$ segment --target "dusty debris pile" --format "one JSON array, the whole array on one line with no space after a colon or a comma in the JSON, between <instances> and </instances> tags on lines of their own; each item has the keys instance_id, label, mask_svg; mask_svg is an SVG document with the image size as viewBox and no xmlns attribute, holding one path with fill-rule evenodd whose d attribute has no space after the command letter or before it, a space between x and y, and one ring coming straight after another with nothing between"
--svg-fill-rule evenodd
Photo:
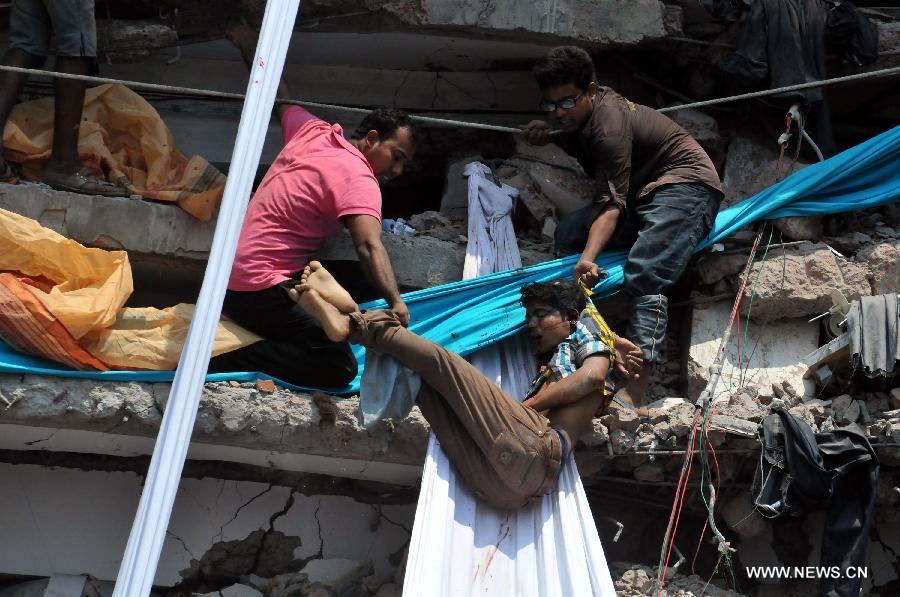
<instances>
[{"instance_id":1,"label":"dusty debris pile","mask_svg":"<svg viewBox=\"0 0 900 597\"><path fill-rule=\"evenodd\" d=\"M845 425L858 424L874 444L900 444L900 389L896 388L888 392L868 392L840 395L830 399L802 398L787 381L763 391L753 386L749 386L716 403L715 413L710 417L710 440L715 447L751 447L741 438L751 438L755 441L757 424L774 408L782 408L806 422L814 432L826 432ZM605 433L615 455L656 450L662 452L682 446L689 435L698 411L693 403L683 398L669 398L650 403L648 417L640 417L633 409L609 408L599 420L602 430L595 425L595 432Z\"/></svg>"},{"instance_id":2,"label":"dusty debris pile","mask_svg":"<svg viewBox=\"0 0 900 597\"><path fill-rule=\"evenodd\" d=\"M721 588L695 575L686 576L669 570L662 593L656 590L656 569L643 565L624 562L613 562L609 568L619 597L635 597L647 595L670 597L698 597L702 596L715 597L739 597L742 595L731 590Z\"/></svg>"}]
</instances>

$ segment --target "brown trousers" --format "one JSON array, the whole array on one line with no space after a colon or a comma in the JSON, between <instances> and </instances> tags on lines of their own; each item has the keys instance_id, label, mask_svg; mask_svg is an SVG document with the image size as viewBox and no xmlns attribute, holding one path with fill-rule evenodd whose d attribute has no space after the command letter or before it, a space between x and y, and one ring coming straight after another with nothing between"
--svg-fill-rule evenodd
<instances>
[{"instance_id":1,"label":"brown trousers","mask_svg":"<svg viewBox=\"0 0 900 597\"><path fill-rule=\"evenodd\" d=\"M350 341L390 355L420 375L423 383L416 402L460 476L479 499L498 509L515 510L554 490L561 465L561 446L559 437L546 418L506 394L463 358L405 329L390 310L351 314Z\"/></svg>"}]
</instances>

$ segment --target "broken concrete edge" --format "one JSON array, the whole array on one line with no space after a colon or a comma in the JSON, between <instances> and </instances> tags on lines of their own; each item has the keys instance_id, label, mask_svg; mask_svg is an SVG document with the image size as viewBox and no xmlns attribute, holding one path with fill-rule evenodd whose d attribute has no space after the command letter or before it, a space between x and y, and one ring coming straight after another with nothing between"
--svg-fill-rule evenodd
<instances>
[{"instance_id":1,"label":"broken concrete edge","mask_svg":"<svg viewBox=\"0 0 900 597\"><path fill-rule=\"evenodd\" d=\"M400 464L421 464L426 448L429 428L417 409L401 422L385 421L367 431L357 420L358 402L355 398L333 398L334 424L324 421L311 395L279 388L273 393L261 393L254 383L215 382L205 384L198 411L193 436L195 442L293 454L303 454ZM0 393L10 405L0 404L0 424L79 430L101 433L153 438L157 434L171 387L171 383L112 382L34 375L0 374Z\"/></svg>"},{"instance_id":2,"label":"broken concrete edge","mask_svg":"<svg viewBox=\"0 0 900 597\"><path fill-rule=\"evenodd\" d=\"M235 462L187 459L184 465L181 478L199 479L212 478L243 482L266 483L275 486L289 487L306 496L321 495L348 496L359 502L383 505L398 505L414 503L417 498L418 488L403 485L322 474L283 470ZM117 456L106 454L91 454L45 450L18 450L0 449L0 463L110 472L134 472L141 476L145 475L150 463L151 455L131 456Z\"/></svg>"},{"instance_id":3,"label":"broken concrete edge","mask_svg":"<svg viewBox=\"0 0 900 597\"><path fill-rule=\"evenodd\" d=\"M279 388L271 394L262 394L253 383L216 382L206 384L199 406L193 440L202 444L235 447L286 454L299 454L368 462L419 466L423 462L430 430L417 408L401 421L385 420L366 430L358 422L358 398L331 397L335 422L325 421L311 395ZM0 424L152 438L157 434L171 383L110 382L32 375L0 374L0 393L11 405L0 409ZM620 428L622 424L610 423L608 416L594 420L593 427L579 439L577 451L610 459L627 451L607 448L610 438L607 427ZM682 438L688 434L684 424L669 436ZM692 407L688 406L684 417L691 417ZM644 443L638 442L631 445L640 448ZM660 415L659 422L669 419Z\"/></svg>"},{"instance_id":4,"label":"broken concrete edge","mask_svg":"<svg viewBox=\"0 0 900 597\"><path fill-rule=\"evenodd\" d=\"M385 420L366 430L358 420L358 397L330 397L334 417L323 417L312 395L280 388L271 393L260 392L255 383L214 382L205 384L195 424L194 440L206 444L232 446L259 450L418 466L424 459L430 427L416 407L403 420ZM155 437L171 387L171 383L112 382L34 375L0 374L0 393L10 405L0 408L0 424L75 430L140 437ZM617 455L631 451L617 444L616 431L623 431L638 440L634 447L642 450L644 432L659 440L654 448L661 452L677 449L689 432L697 407L684 398L668 398L651 403L649 422L643 422L633 411L612 409L593 421L593 427L577 441L578 451L604 453L609 442ZM770 392L760 393L755 390L742 390L721 404L712 426L738 438L752 437L755 424L764 416L773 399ZM739 397L743 394L752 394L749 399Z\"/></svg>"},{"instance_id":5,"label":"broken concrete edge","mask_svg":"<svg viewBox=\"0 0 900 597\"><path fill-rule=\"evenodd\" d=\"M451 32L456 35L475 36L481 39L512 39L518 42L532 41L550 44L585 44L597 47L626 46L660 40L670 34L680 34L680 18L671 13L676 11L655 0L634 0L632 10L622 11L614 0L564 0L552 3L552 7L539 3L525 3L509 0L493 1L487 8L476 2L460 2L450 3L433 0L394 0L374 3L369 0L357 1L344 8L359 6L370 10L377 5L377 29L404 31L414 27L416 32ZM347 24L337 23L336 27L345 28ZM589 26L598 22L604 26Z\"/></svg>"},{"instance_id":6,"label":"broken concrete edge","mask_svg":"<svg viewBox=\"0 0 900 597\"><path fill-rule=\"evenodd\" d=\"M39 183L22 183L17 185L0 184L0 207L35 220L45 227L88 246L112 250L125 250L133 253L193 260L207 260L216 222L215 218L208 222L198 220L173 204L146 200L139 197L107 197L58 191Z\"/></svg>"}]
</instances>

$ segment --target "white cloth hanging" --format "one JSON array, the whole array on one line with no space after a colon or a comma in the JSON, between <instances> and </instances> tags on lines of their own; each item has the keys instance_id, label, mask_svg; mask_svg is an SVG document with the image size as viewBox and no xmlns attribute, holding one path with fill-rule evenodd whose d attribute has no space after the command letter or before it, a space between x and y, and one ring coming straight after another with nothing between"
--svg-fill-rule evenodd
<instances>
[{"instance_id":1,"label":"white cloth hanging","mask_svg":"<svg viewBox=\"0 0 900 597\"><path fill-rule=\"evenodd\" d=\"M461 482L433 435L429 443L408 557L403 594L408 597L485 595L527 597L615 596L615 590L591 512L572 456L561 470L557 491L515 513L500 512L478 502ZM510 215L518 192L511 187L494 183L489 167L474 161L463 170L469 178L469 233L464 279L522 266ZM518 398L525 395L536 367L522 334L471 355L470 361L509 394Z\"/></svg>"}]
</instances>

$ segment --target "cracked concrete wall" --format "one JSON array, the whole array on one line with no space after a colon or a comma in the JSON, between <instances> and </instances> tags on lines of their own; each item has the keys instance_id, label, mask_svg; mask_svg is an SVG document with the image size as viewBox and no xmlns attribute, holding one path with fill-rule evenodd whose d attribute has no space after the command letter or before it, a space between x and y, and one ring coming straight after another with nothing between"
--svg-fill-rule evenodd
<instances>
[{"instance_id":1,"label":"cracked concrete wall","mask_svg":"<svg viewBox=\"0 0 900 597\"><path fill-rule=\"evenodd\" d=\"M208 478L181 481L154 584L171 587L192 574L207 553L226 542L242 542L256 532L279 539L278 548L230 561L234 569L263 576L306 571L313 581L329 573L329 561L346 560L372 563L376 582L392 579L401 553L408 542L415 505L389 506L361 504L348 497L301 495L286 487ZM143 483L141 477L132 473L109 473L20 465L0 464L0 475L5 481L4 509L0 509L0 527L5 535L0 550L3 573L43 576L55 573L88 574L104 580L115 580ZM229 568L220 565L215 573L226 577Z\"/></svg>"},{"instance_id":2,"label":"cracked concrete wall","mask_svg":"<svg viewBox=\"0 0 900 597\"><path fill-rule=\"evenodd\" d=\"M63 235L90 246L174 258L207 259L216 221L201 222L175 206L163 203L126 198L113 198L56 191L44 185L12 185L0 184L0 207L36 220L41 224Z\"/></svg>"}]
</instances>

